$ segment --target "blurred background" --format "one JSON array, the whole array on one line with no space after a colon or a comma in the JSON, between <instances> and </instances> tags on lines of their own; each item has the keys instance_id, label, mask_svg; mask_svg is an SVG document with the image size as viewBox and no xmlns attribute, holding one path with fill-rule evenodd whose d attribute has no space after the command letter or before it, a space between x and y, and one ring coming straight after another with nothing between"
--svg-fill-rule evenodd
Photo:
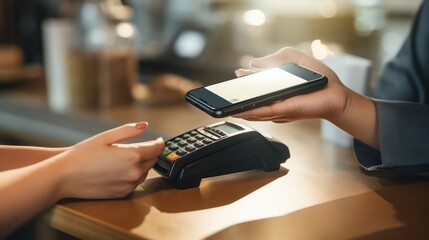
<instances>
[{"instance_id":1,"label":"blurred background","mask_svg":"<svg viewBox=\"0 0 429 240\"><path fill-rule=\"evenodd\" d=\"M299 0L273 0L269 1L255 0L175 0L102 0L98 1L66 0L59 1L49 0L1 0L0 5L0 45L3 51L15 52L16 56L11 61L20 62L25 66L33 64L45 64L49 61L43 41L56 41L43 38L43 26L46 21L54 19L62 20L70 19L78 30L71 43L85 49L106 48L121 44L134 44L138 60L139 80L145 82L147 76L162 73L171 72L204 82L220 81L233 76L233 70L239 67L247 67L249 58L271 53L284 46L297 47L307 52L311 51L311 44L318 40L335 52L346 52L372 60L378 67L395 54L409 28L411 19L422 0ZM113 37L128 39L129 43L121 43ZM61 35L57 35L58 41L64 41ZM12 46L19 49L3 49ZM117 30L108 29L109 26Z\"/></svg>"},{"instance_id":2,"label":"blurred background","mask_svg":"<svg viewBox=\"0 0 429 240\"><path fill-rule=\"evenodd\" d=\"M250 59L272 53L286 46L295 47L322 60L345 54L367 60L371 63L371 71L361 79L369 82L369 92L376 82L384 64L396 54L408 32L421 0L143 0L0 0L0 144L51 146L68 146L124 122L145 120L150 122L150 127L139 140L155 139L160 136L170 137L217 120L185 104L184 97L186 92L195 87L234 78L234 70L241 67L247 68ZM344 76L356 81L358 74L354 74L367 66L339 61L333 64ZM276 129L279 125L268 124L262 129L286 138L289 131ZM334 140L350 145L336 134L331 135ZM319 124L304 131L319 131ZM35 239L32 234L15 239ZM362 94L371 94L360 87Z\"/></svg>"},{"instance_id":3,"label":"blurred background","mask_svg":"<svg viewBox=\"0 0 429 240\"><path fill-rule=\"evenodd\" d=\"M40 95L47 103L49 111L74 114L75 110L89 110L94 113L102 109L112 109L137 102L148 104L172 104L184 103L183 97L187 90L202 85L226 80L234 77L234 70L241 67L247 68L250 59L272 53L285 46L296 47L322 60L335 55L348 54L369 60L371 64L370 86L374 85L384 64L395 55L407 35L421 0L244 0L19 0L0 0L0 101L13 93L19 92L20 98L33 98ZM9 111L18 111L9 102L0 108L0 114ZM6 118L4 114L0 119L3 129L11 128ZM35 115L27 114L28 119Z\"/></svg>"}]
</instances>

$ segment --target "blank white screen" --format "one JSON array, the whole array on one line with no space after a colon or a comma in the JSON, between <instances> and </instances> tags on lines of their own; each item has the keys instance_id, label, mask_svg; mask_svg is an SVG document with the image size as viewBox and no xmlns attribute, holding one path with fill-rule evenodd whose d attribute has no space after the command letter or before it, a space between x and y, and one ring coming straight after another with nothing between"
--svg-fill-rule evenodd
<instances>
[{"instance_id":1,"label":"blank white screen","mask_svg":"<svg viewBox=\"0 0 429 240\"><path fill-rule=\"evenodd\" d=\"M283 89L301 84L307 82L307 81L297 76L287 72L279 68L275 68L263 71L231 80L204 87L208 90L230 102L233 103L241 102L255 97L263 95Z\"/></svg>"}]
</instances>

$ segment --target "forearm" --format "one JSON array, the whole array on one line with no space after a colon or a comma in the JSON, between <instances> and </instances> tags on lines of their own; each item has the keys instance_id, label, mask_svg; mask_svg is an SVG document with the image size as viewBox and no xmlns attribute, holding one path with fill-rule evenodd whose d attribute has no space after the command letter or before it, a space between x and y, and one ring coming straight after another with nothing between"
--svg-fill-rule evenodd
<instances>
[{"instance_id":1,"label":"forearm","mask_svg":"<svg viewBox=\"0 0 429 240\"><path fill-rule=\"evenodd\" d=\"M57 201L62 198L61 193L59 190L63 177L62 169L56 161L47 160L30 166L18 169L6 171L0 173L0 205L0 239L14 231L21 225Z\"/></svg>"},{"instance_id":2,"label":"forearm","mask_svg":"<svg viewBox=\"0 0 429 240\"><path fill-rule=\"evenodd\" d=\"M376 149L379 149L379 138L377 122L377 115L375 106L373 102L367 97L358 94L348 89L347 90L348 98L349 100L346 108L344 112L327 120L331 121L331 122L351 135L362 142Z\"/></svg>"},{"instance_id":3,"label":"forearm","mask_svg":"<svg viewBox=\"0 0 429 240\"><path fill-rule=\"evenodd\" d=\"M62 152L67 148L46 148L42 147L22 146L10 146L0 145L0 171L5 170L23 167L36 163L49 158Z\"/></svg>"}]
</instances>

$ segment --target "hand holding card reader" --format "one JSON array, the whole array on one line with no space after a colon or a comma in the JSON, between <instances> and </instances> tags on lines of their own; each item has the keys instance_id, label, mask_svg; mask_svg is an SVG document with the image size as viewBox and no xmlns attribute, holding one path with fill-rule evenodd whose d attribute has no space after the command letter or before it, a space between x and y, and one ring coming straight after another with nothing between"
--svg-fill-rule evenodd
<instances>
[{"instance_id":1,"label":"hand holding card reader","mask_svg":"<svg viewBox=\"0 0 429 240\"><path fill-rule=\"evenodd\" d=\"M165 142L165 148L162 155L158 157L157 163L155 164L154 169L170 182L169 183L176 188L182 189L198 187L203 178L257 169L261 169L268 172L279 170L280 164L285 162L290 156L288 147L282 143L274 139L265 137L260 133L244 125L233 122L221 122L194 129L169 140Z\"/></svg>"}]
</instances>

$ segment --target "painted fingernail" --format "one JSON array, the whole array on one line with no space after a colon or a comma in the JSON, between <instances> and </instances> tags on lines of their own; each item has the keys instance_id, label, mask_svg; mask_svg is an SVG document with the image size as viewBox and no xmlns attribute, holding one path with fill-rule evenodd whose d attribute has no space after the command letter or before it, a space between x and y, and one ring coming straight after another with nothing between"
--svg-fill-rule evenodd
<instances>
[{"instance_id":1,"label":"painted fingernail","mask_svg":"<svg viewBox=\"0 0 429 240\"><path fill-rule=\"evenodd\" d=\"M139 123L135 123L135 127L138 129L143 129L147 128L148 124L148 122L137 122Z\"/></svg>"}]
</instances>

